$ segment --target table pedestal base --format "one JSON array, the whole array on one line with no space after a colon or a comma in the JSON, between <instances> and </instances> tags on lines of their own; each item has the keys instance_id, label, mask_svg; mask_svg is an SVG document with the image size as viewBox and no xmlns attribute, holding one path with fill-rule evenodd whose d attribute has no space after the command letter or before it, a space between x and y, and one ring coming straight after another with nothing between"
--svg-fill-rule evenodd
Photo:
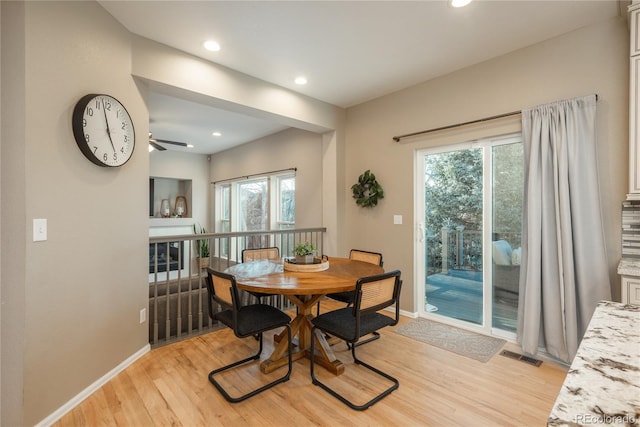
<instances>
[{"instance_id":1,"label":"table pedestal base","mask_svg":"<svg viewBox=\"0 0 640 427\"><path fill-rule=\"evenodd\" d=\"M337 359L325 337L320 331L316 331L315 336L311 338L311 332L312 326L311 319L313 318L312 309L323 295L318 295L303 295L299 296L291 295L286 295L287 298L298 307L298 314L291 322L292 337L297 335L298 339L297 348L291 356L294 361L304 357L311 358L310 347L311 339L315 339L317 351L313 361L337 375L344 373L344 366L342 362ZM276 344L273 352L270 357L262 362L260 368L263 373L269 373L287 364L288 360L286 353L288 346L285 330L275 339Z\"/></svg>"}]
</instances>

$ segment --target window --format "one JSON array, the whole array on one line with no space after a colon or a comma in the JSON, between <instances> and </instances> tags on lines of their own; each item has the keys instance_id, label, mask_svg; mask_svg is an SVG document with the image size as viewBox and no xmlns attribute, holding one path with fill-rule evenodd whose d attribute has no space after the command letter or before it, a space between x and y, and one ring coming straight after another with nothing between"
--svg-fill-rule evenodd
<instances>
[{"instance_id":1,"label":"window","mask_svg":"<svg viewBox=\"0 0 640 427\"><path fill-rule=\"evenodd\" d=\"M218 229L219 232L231 232L231 218L230 216L231 212L230 205L230 184L225 184L220 187L220 226Z\"/></svg>"},{"instance_id":2,"label":"window","mask_svg":"<svg viewBox=\"0 0 640 427\"><path fill-rule=\"evenodd\" d=\"M267 179L262 179L242 182L236 184L238 197L237 222L237 230L232 231L259 231L268 229L269 218L268 201L269 196Z\"/></svg>"},{"instance_id":3,"label":"window","mask_svg":"<svg viewBox=\"0 0 640 427\"><path fill-rule=\"evenodd\" d=\"M276 205L277 207L276 228L281 229L289 229L295 227L295 176L282 176L277 178L278 182L278 188Z\"/></svg>"},{"instance_id":4,"label":"window","mask_svg":"<svg viewBox=\"0 0 640 427\"><path fill-rule=\"evenodd\" d=\"M291 173L275 174L235 180L217 184L215 188L216 205L214 221L216 232L253 231L280 229L289 229L295 227L295 174Z\"/></svg>"}]
</instances>

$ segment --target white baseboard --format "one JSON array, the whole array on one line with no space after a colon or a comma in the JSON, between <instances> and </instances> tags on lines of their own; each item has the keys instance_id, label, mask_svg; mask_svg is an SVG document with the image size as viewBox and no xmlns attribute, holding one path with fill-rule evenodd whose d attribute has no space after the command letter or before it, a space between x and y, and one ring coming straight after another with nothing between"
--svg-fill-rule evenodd
<instances>
[{"instance_id":1,"label":"white baseboard","mask_svg":"<svg viewBox=\"0 0 640 427\"><path fill-rule=\"evenodd\" d=\"M416 312L409 312L401 309L400 311L400 315L403 316L409 317L414 319L418 318L418 313ZM390 312L395 313L395 304L394 306L388 307L383 310Z\"/></svg>"},{"instance_id":2,"label":"white baseboard","mask_svg":"<svg viewBox=\"0 0 640 427\"><path fill-rule=\"evenodd\" d=\"M102 377L97 380L77 395L71 399L58 409L35 425L35 427L49 427L78 405L93 393L141 357L150 351L150 344L147 344L142 348L118 365Z\"/></svg>"},{"instance_id":3,"label":"white baseboard","mask_svg":"<svg viewBox=\"0 0 640 427\"><path fill-rule=\"evenodd\" d=\"M401 315L404 316L411 318L416 319L419 317L418 312L411 312L404 310L401 309L400 312Z\"/></svg>"}]
</instances>

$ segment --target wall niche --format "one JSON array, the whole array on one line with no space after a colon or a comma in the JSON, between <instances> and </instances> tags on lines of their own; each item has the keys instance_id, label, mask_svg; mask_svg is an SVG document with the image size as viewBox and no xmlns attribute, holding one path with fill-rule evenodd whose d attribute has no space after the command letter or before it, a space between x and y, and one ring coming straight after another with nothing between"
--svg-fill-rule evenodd
<instances>
[{"instance_id":1,"label":"wall niche","mask_svg":"<svg viewBox=\"0 0 640 427\"><path fill-rule=\"evenodd\" d=\"M161 177L149 177L149 216L152 218L163 218L168 217L162 213L162 201L167 199L169 206L169 218L174 218L178 217L187 218L192 218L192 180ZM186 205L185 211L181 216L176 209L176 200L183 197Z\"/></svg>"}]
</instances>

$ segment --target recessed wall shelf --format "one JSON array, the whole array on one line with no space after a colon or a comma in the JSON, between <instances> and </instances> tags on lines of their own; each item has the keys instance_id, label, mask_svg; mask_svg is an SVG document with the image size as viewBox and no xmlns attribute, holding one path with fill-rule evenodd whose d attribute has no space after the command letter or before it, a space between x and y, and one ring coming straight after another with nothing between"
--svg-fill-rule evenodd
<instances>
[{"instance_id":1,"label":"recessed wall shelf","mask_svg":"<svg viewBox=\"0 0 640 427\"><path fill-rule=\"evenodd\" d=\"M173 218L175 213L174 211L176 204L176 198L184 197L186 201L187 212L185 218L190 218L192 214L190 208L192 205L192 179L185 179L161 177L150 177L149 182L149 214L150 218L155 218L167 220ZM163 218L160 210L162 199L167 199L171 208L171 218Z\"/></svg>"}]
</instances>

